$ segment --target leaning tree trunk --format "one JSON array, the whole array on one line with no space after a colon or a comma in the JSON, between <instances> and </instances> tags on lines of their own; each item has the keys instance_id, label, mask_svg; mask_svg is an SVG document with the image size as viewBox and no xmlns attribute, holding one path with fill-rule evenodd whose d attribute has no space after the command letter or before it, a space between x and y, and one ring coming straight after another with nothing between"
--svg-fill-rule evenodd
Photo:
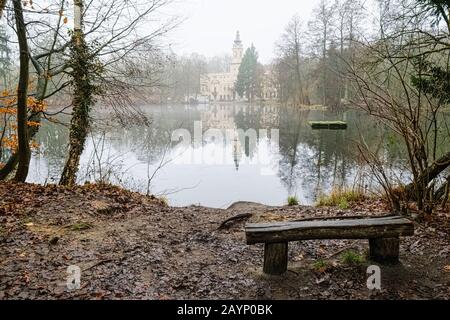
<instances>
[{"instance_id":1,"label":"leaning tree trunk","mask_svg":"<svg viewBox=\"0 0 450 320\"><path fill-rule=\"evenodd\" d=\"M6 163L0 170L0 181L4 180L13 172L17 165L19 157L18 156L18 152L16 151L11 155Z\"/></svg>"},{"instance_id":2,"label":"leaning tree trunk","mask_svg":"<svg viewBox=\"0 0 450 320\"><path fill-rule=\"evenodd\" d=\"M74 17L74 31L71 48L72 52L72 76L74 89L73 104L73 110L70 131L69 152L60 181L60 185L73 186L76 182L76 177L78 170L81 155L83 151L89 128L89 113L93 100L93 86L90 77L91 68L89 50L82 29L82 20L83 0L74 0L74 7L75 12Z\"/></svg>"},{"instance_id":3,"label":"leaning tree trunk","mask_svg":"<svg viewBox=\"0 0 450 320\"><path fill-rule=\"evenodd\" d=\"M405 194L408 199L413 199L417 200L416 191L416 186L427 186L432 181L442 172L450 166L450 151L441 157L428 167L424 171L416 180L416 181L410 184L405 187Z\"/></svg>"},{"instance_id":4,"label":"leaning tree trunk","mask_svg":"<svg viewBox=\"0 0 450 320\"><path fill-rule=\"evenodd\" d=\"M25 183L28 173L31 154L28 137L27 112L27 90L29 79L29 53L24 20L21 0L13 0L14 11L15 17L19 48L20 52L19 57L20 63L19 82L17 92L17 124L18 146L18 166L14 180Z\"/></svg>"},{"instance_id":5,"label":"leaning tree trunk","mask_svg":"<svg viewBox=\"0 0 450 320\"><path fill-rule=\"evenodd\" d=\"M449 196L448 195L450 183L450 175L449 175L445 178L445 182L434 192L433 197L434 200L439 201L441 198Z\"/></svg>"},{"instance_id":6,"label":"leaning tree trunk","mask_svg":"<svg viewBox=\"0 0 450 320\"><path fill-rule=\"evenodd\" d=\"M15 169L18 163L19 159L19 154L17 149L16 151L12 153L5 165L0 169L0 181L6 179ZM40 111L38 112L32 112L28 117L28 121L40 124L42 116ZM38 100L42 102L45 95L45 88L43 88L42 83L43 79L39 77L38 82ZM39 126L28 126L27 130L28 132L28 141L30 142L35 136L39 130Z\"/></svg>"}]
</instances>

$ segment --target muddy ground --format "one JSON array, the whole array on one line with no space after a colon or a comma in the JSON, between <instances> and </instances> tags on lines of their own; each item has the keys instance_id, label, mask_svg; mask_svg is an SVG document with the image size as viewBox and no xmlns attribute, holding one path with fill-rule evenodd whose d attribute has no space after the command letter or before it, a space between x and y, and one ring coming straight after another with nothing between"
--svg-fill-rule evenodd
<instances>
[{"instance_id":1,"label":"muddy ground","mask_svg":"<svg viewBox=\"0 0 450 320\"><path fill-rule=\"evenodd\" d=\"M85 185L71 189L53 186L1 183L0 188L0 299L369 299L450 299L450 213L438 212L428 221L415 222L415 236L401 239L400 257L402 263L392 266L382 266L382 291L369 291L366 285L368 260L352 265L342 261L342 253L349 249L364 257L368 250L368 240L331 240L294 242L289 245L289 271L281 277L267 276L262 273L263 245L246 246L243 228L246 221L274 221L313 217L357 215L381 215L386 213L388 207L380 200L354 204L347 210L301 206L287 207L271 207L250 203L237 203L225 210L194 206L179 208L168 207L160 200L110 186ZM67 268L71 264L82 268L80 290L69 291L66 286ZM252 213L251 218L234 221L221 230L217 229L225 219L244 213Z\"/></svg>"}]
</instances>

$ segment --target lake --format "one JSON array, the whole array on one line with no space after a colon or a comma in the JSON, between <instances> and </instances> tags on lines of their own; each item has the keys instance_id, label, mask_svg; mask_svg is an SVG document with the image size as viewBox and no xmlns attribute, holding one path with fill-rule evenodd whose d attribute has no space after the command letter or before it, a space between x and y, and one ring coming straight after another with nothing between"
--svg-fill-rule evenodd
<instances>
[{"instance_id":1,"label":"lake","mask_svg":"<svg viewBox=\"0 0 450 320\"><path fill-rule=\"evenodd\" d=\"M405 161L398 139L394 134L365 114L352 110L341 113L319 110L309 110L271 105L219 104L192 106L143 106L138 109L151 120L151 124L139 123L133 116L121 115L122 125L118 125L118 118L102 109L95 112L93 129L82 156L78 182L106 180L140 192L165 196L172 206L182 206L196 204L219 208L224 208L237 201L252 201L272 205L285 205L288 196L295 195L302 204L313 204L319 194L328 192L334 187L351 187L366 188L376 185L358 153L357 143L363 135L368 145L380 145L386 157L401 177ZM45 121L36 139L41 148L33 154L28 182L45 183L54 183L58 181L64 162L68 139L67 126ZM312 130L309 124L310 120L342 120L348 123L348 130ZM67 124L69 118L62 116L57 119Z\"/></svg>"}]
</instances>

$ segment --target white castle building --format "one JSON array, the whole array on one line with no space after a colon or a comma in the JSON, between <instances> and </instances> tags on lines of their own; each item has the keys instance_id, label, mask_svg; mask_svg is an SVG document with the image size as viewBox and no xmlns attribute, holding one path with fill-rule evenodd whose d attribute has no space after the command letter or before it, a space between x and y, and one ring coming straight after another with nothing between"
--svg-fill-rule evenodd
<instances>
[{"instance_id":1,"label":"white castle building","mask_svg":"<svg viewBox=\"0 0 450 320\"><path fill-rule=\"evenodd\" d=\"M237 31L232 51L232 60L230 65L229 72L223 73L210 73L202 75L200 81L202 101L238 101L242 100L237 93L234 88L238 75L244 52L242 41L241 42L239 31ZM265 80L262 87L262 99L268 100L277 98L277 90L272 86L270 81L266 81L270 78L269 72L265 72Z\"/></svg>"}]
</instances>

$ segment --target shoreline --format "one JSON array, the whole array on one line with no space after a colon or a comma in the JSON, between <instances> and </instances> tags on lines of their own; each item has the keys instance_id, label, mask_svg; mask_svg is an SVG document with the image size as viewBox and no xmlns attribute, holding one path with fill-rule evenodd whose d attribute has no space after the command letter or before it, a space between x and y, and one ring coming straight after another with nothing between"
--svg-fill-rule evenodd
<instances>
[{"instance_id":1,"label":"shoreline","mask_svg":"<svg viewBox=\"0 0 450 320\"><path fill-rule=\"evenodd\" d=\"M328 106L316 105L299 105L287 104L276 101L258 101L254 102L236 101L215 101L217 102L192 104L179 102L175 103L149 103L145 104L139 103L134 103L133 106L136 107L148 107L146 106L155 107L194 107L215 106L219 106L226 105L231 106L235 105L260 106L271 106L282 107L297 108L303 110L314 110L327 111L332 109ZM52 103L48 105L48 110L52 111L56 111L65 108L56 103ZM101 105L97 104L94 108L107 109L111 107L105 105ZM346 110L353 109L353 106L346 106L341 110ZM71 106L64 110L67 111L71 110Z\"/></svg>"},{"instance_id":2,"label":"shoreline","mask_svg":"<svg viewBox=\"0 0 450 320\"><path fill-rule=\"evenodd\" d=\"M246 222L271 222L323 216L382 215L387 210L383 202L356 203L347 210L331 207L318 208L305 206L268 207L246 202L235 203L229 209L214 209L196 206L175 208L152 196L146 196L109 185L87 185L70 188L1 182L0 187L0 248L2 258L0 262L0 299L252 299L407 299L411 298L430 299L450 299L450 273L445 269L450 259L450 243L447 213L437 213L434 221L416 223L416 235L401 240L401 265L383 267L383 290L374 294L366 288L366 269L370 262L366 260L356 265L346 265L336 253L349 248L364 259L368 241L330 240L294 242L290 247L289 271L279 278L262 274L263 245L247 246L243 229ZM71 291L65 287L66 269L73 264L82 270L81 290ZM245 213L252 213L247 218L230 222L220 228L226 220ZM324 261L327 268L316 267Z\"/></svg>"}]
</instances>

